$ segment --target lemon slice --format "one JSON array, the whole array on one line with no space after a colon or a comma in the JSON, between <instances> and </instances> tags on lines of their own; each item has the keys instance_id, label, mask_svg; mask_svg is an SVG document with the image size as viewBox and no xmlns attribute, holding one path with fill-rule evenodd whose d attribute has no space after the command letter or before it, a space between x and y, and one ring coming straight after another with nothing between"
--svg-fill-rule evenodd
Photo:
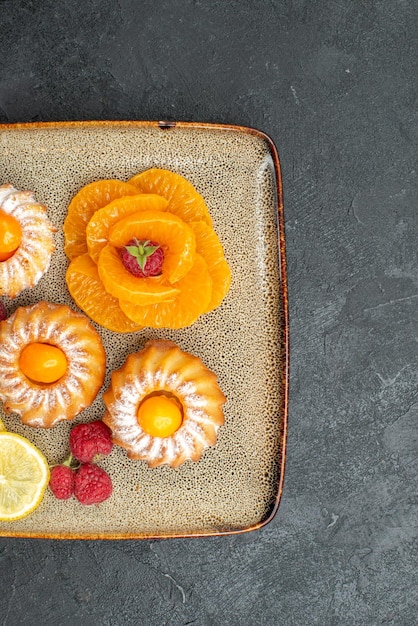
<instances>
[{"instance_id":1,"label":"lemon slice","mask_svg":"<svg viewBox=\"0 0 418 626\"><path fill-rule=\"evenodd\" d=\"M0 521L13 521L27 516L40 504L49 481L49 469L47 461L41 452L27 439L19 435L2 430L0 434Z\"/></svg>"}]
</instances>

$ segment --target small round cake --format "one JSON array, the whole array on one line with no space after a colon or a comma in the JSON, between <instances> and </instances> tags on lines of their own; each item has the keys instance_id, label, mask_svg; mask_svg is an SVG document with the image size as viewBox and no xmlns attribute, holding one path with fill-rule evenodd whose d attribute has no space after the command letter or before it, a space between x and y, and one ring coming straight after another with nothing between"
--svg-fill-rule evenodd
<instances>
[{"instance_id":1,"label":"small round cake","mask_svg":"<svg viewBox=\"0 0 418 626\"><path fill-rule=\"evenodd\" d=\"M187 460L198 461L206 448L216 443L218 427L224 424L223 405L226 399L218 384L216 374L208 369L199 358L183 351L173 342L166 340L150 340L142 351L129 355L124 365L112 374L110 389L105 392L103 397L107 410L102 420L112 429L113 442L126 449L129 458L145 460L151 468L165 464L176 468Z\"/></svg>"},{"instance_id":2,"label":"small round cake","mask_svg":"<svg viewBox=\"0 0 418 626\"><path fill-rule=\"evenodd\" d=\"M31 306L18 308L10 317L0 323L0 398L7 413L13 412L19 414L23 423L30 426L48 428L63 420L71 420L93 402L104 380L106 355L99 335L84 315L73 311L69 307L43 301Z\"/></svg>"},{"instance_id":3,"label":"small round cake","mask_svg":"<svg viewBox=\"0 0 418 626\"><path fill-rule=\"evenodd\" d=\"M53 235L56 229L47 216L46 207L36 202L31 191L19 191L9 184L0 186L0 296L7 296L13 298L25 289L34 287L48 270L53 252L55 247Z\"/></svg>"}]
</instances>

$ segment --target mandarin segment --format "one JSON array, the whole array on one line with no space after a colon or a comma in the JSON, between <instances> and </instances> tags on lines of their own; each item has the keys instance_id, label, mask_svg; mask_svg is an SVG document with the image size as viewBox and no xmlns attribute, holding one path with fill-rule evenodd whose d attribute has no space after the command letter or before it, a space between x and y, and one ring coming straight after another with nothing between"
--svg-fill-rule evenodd
<instances>
[{"instance_id":1,"label":"mandarin segment","mask_svg":"<svg viewBox=\"0 0 418 626\"><path fill-rule=\"evenodd\" d=\"M86 235L88 252L93 260L97 263L101 251L108 241L109 229L121 219L131 214L143 211L165 211L168 203L166 199L155 194L139 194L141 195L123 197L113 201L108 204L94 213L89 222L86 229ZM138 188L136 192L138 195Z\"/></svg>"},{"instance_id":2,"label":"mandarin segment","mask_svg":"<svg viewBox=\"0 0 418 626\"><path fill-rule=\"evenodd\" d=\"M86 231L87 224L96 211L100 209L116 199L125 196L138 195L138 189L134 186L118 180L109 179L107 180L101 180L85 185L74 197L69 206L66 218L64 222L63 229L65 239L64 250L68 258L72 259L87 252Z\"/></svg>"},{"instance_id":3,"label":"mandarin segment","mask_svg":"<svg viewBox=\"0 0 418 626\"><path fill-rule=\"evenodd\" d=\"M142 327L134 322L126 316L120 308L118 300L106 292L99 276L97 267L87 253L72 260L67 270L66 277L68 288L71 295L79 307L94 321L112 331L124 333L139 331Z\"/></svg>"},{"instance_id":4,"label":"mandarin segment","mask_svg":"<svg viewBox=\"0 0 418 626\"><path fill-rule=\"evenodd\" d=\"M193 222L189 224L196 236L196 251L203 257L207 264L213 283L212 294L211 299L205 311L205 313L213 310L219 306L230 289L231 281L231 270L225 258L222 245L215 231L203 221Z\"/></svg>"},{"instance_id":5,"label":"mandarin segment","mask_svg":"<svg viewBox=\"0 0 418 626\"><path fill-rule=\"evenodd\" d=\"M163 302L172 301L178 293L178 288L170 285L165 279L163 275L154 277L139 278L132 275L124 266L121 258L116 248L111 244L107 244L100 253L98 265L98 273L106 291L110 294L117 298L121 298L127 301L143 305L154 304L158 302Z\"/></svg>"},{"instance_id":6,"label":"mandarin segment","mask_svg":"<svg viewBox=\"0 0 418 626\"><path fill-rule=\"evenodd\" d=\"M165 302L148 306L142 306L126 301L120 300L121 308L129 318L141 325L156 328L166 328L177 329L192 325L205 310L211 298L212 286L212 280L206 263L200 255L196 253L194 265L184 278L174 284L180 290L173 302Z\"/></svg>"},{"instance_id":7,"label":"mandarin segment","mask_svg":"<svg viewBox=\"0 0 418 626\"><path fill-rule=\"evenodd\" d=\"M192 229L177 216L166 212L144 211L126 217L117 222L109 231L109 240L115 247L121 247L127 244L131 239L155 241L161 246L164 252L164 260L162 270L162 274L171 284L183 278L193 265L196 246L195 235Z\"/></svg>"},{"instance_id":8,"label":"mandarin segment","mask_svg":"<svg viewBox=\"0 0 418 626\"><path fill-rule=\"evenodd\" d=\"M212 222L209 211L203 198L189 181L180 175L169 170L156 168L151 168L140 173L129 180L129 184L136 186L143 193L154 193L162 196L168 200L167 211L178 216L186 222L202 220L211 225Z\"/></svg>"}]
</instances>

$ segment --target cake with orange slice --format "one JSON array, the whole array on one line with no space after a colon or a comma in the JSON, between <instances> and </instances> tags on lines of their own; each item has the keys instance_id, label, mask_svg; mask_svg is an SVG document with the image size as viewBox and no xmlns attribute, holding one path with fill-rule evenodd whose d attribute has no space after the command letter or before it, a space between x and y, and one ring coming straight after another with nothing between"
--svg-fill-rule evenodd
<instances>
[{"instance_id":1,"label":"cake with orange slice","mask_svg":"<svg viewBox=\"0 0 418 626\"><path fill-rule=\"evenodd\" d=\"M146 461L150 467L166 464L174 468L188 460L198 461L206 448L216 443L218 429L224 422L223 405L226 399L218 384L216 374L208 369L199 358L181 350L174 342L167 340L150 340L140 352L129 355L124 365L112 374L110 386L103 397L107 410L102 420L111 428L114 443L125 448L129 457Z\"/></svg>"},{"instance_id":2,"label":"cake with orange slice","mask_svg":"<svg viewBox=\"0 0 418 626\"><path fill-rule=\"evenodd\" d=\"M36 201L32 192L28 191L19 191L10 184L0 186L0 296L7 296L14 298L25 289L34 287L49 268L51 258L55 247L53 235L56 229L48 218L46 207Z\"/></svg>"},{"instance_id":3,"label":"cake with orange slice","mask_svg":"<svg viewBox=\"0 0 418 626\"><path fill-rule=\"evenodd\" d=\"M31 306L21 307L0 324L0 399L6 412L18 414L24 424L35 427L52 427L62 420L71 420L93 402L104 380L106 355L100 337L84 314L75 312L65 305L55 304L43 301Z\"/></svg>"},{"instance_id":4,"label":"cake with orange slice","mask_svg":"<svg viewBox=\"0 0 418 626\"><path fill-rule=\"evenodd\" d=\"M131 332L145 327L177 329L193 325L203 313L207 313L219 306L230 288L231 274L221 243L212 226L212 219L204 200L191 183L181 176L168 170L153 168L135 176L127 183L115 181L98 181L83 188L71 202L64 226L65 249L71 261L66 274L67 287L78 306L100 325L117 332ZM114 198L106 205L106 199ZM110 183L113 191L109 194Z\"/></svg>"}]
</instances>

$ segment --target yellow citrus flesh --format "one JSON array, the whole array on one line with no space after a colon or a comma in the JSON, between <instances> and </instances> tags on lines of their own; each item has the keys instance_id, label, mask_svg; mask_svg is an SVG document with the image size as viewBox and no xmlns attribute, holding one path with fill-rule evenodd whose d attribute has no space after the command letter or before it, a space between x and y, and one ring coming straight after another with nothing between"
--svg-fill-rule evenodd
<instances>
[{"instance_id":1,"label":"yellow citrus flesh","mask_svg":"<svg viewBox=\"0 0 418 626\"><path fill-rule=\"evenodd\" d=\"M13 521L27 516L38 507L42 500L46 488L48 484L50 475L47 461L41 452L30 442L25 438L13 433L2 431L0 435L0 521Z\"/></svg>"},{"instance_id":2,"label":"yellow citrus flesh","mask_svg":"<svg viewBox=\"0 0 418 626\"><path fill-rule=\"evenodd\" d=\"M19 358L19 366L24 375L33 381L39 383L53 383L60 379L65 374L68 365L66 357L63 351L59 348L49 344L35 342L27 345L22 351Z\"/></svg>"},{"instance_id":3,"label":"yellow citrus flesh","mask_svg":"<svg viewBox=\"0 0 418 626\"><path fill-rule=\"evenodd\" d=\"M182 421L182 413L178 402L174 398L170 398L163 395L157 395L146 398L141 404L138 411L138 421L143 431L151 436L162 438L168 437L175 433L181 425Z\"/></svg>"}]
</instances>

